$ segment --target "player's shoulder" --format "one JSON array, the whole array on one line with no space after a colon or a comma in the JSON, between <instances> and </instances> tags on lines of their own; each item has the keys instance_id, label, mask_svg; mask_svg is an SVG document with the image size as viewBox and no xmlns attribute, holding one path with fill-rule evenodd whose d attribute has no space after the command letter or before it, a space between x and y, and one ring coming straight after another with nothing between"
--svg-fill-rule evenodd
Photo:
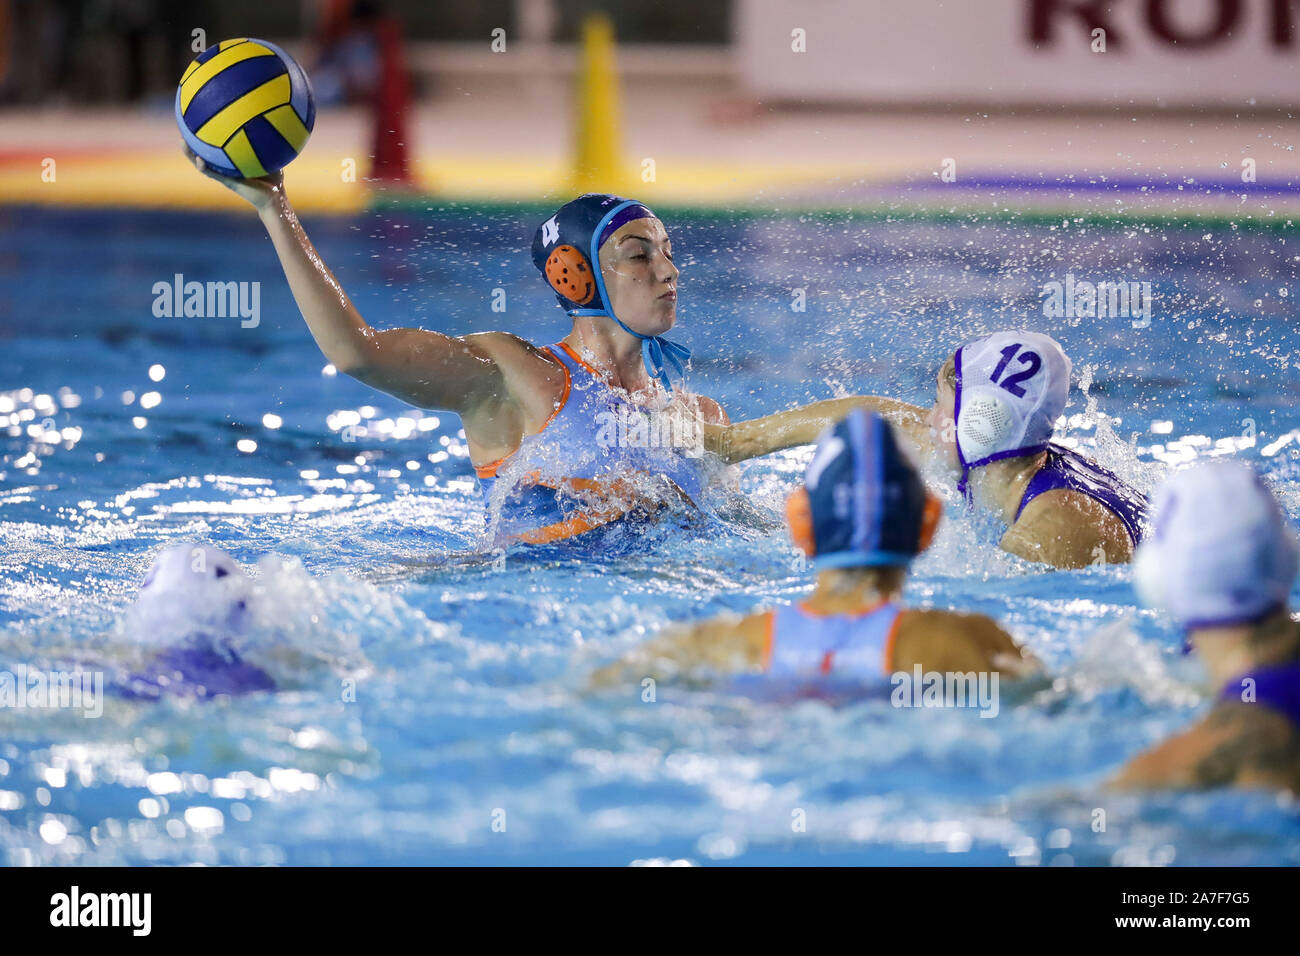
<instances>
[{"instance_id":1,"label":"player's shoulder","mask_svg":"<svg viewBox=\"0 0 1300 956\"><path fill-rule=\"evenodd\" d=\"M1008 531L1004 544L1006 549L1029 559L1043 561L1062 567L1081 567L1095 563L1121 563L1131 559L1132 543L1122 519L1102 502L1083 492L1067 487L1044 492L1031 500Z\"/></svg>"},{"instance_id":2,"label":"player's shoulder","mask_svg":"<svg viewBox=\"0 0 1300 956\"><path fill-rule=\"evenodd\" d=\"M516 334L504 331L495 330L466 334L460 338L474 350L492 358L500 358L529 355L541 352L539 348Z\"/></svg>"},{"instance_id":3,"label":"player's shoulder","mask_svg":"<svg viewBox=\"0 0 1300 956\"><path fill-rule=\"evenodd\" d=\"M725 425L730 424L729 416L718 402L710 397L687 391L683 393L681 397L687 407L707 425Z\"/></svg>"},{"instance_id":4,"label":"player's shoulder","mask_svg":"<svg viewBox=\"0 0 1300 956\"><path fill-rule=\"evenodd\" d=\"M761 648L767 644L772 632L774 612L770 610L763 610L743 615L727 614L720 615L701 625L709 630L713 636L738 638Z\"/></svg>"},{"instance_id":5,"label":"player's shoulder","mask_svg":"<svg viewBox=\"0 0 1300 956\"><path fill-rule=\"evenodd\" d=\"M773 634L771 612L760 612L743 615L728 613L694 623L681 632L681 644L692 661L710 661L726 670L749 670L763 667L770 653Z\"/></svg>"},{"instance_id":6,"label":"player's shoulder","mask_svg":"<svg viewBox=\"0 0 1300 956\"><path fill-rule=\"evenodd\" d=\"M1102 520L1108 518L1118 519L1110 509L1100 500L1082 491L1072 488L1054 488L1037 495L1025 506L1017 522L1034 522L1054 518Z\"/></svg>"},{"instance_id":7,"label":"player's shoulder","mask_svg":"<svg viewBox=\"0 0 1300 956\"><path fill-rule=\"evenodd\" d=\"M1150 787L1181 785L1207 787L1238 785L1295 788L1300 778L1300 732L1282 715L1254 704L1220 701L1199 721L1134 758L1120 775L1120 782Z\"/></svg>"},{"instance_id":8,"label":"player's shoulder","mask_svg":"<svg viewBox=\"0 0 1300 956\"><path fill-rule=\"evenodd\" d=\"M1254 731L1261 715L1253 714L1247 707L1220 703L1193 725L1163 740L1131 759L1115 780L1116 785L1123 787L1157 788L1179 786L1227 786L1235 782L1250 759L1249 750L1260 743Z\"/></svg>"},{"instance_id":9,"label":"player's shoulder","mask_svg":"<svg viewBox=\"0 0 1300 956\"><path fill-rule=\"evenodd\" d=\"M512 390L522 389L526 392L536 385L544 382L547 396L551 394L564 379L564 367L550 351L512 333L503 331L486 331L464 335L461 340L478 356L495 364L512 384Z\"/></svg>"},{"instance_id":10,"label":"player's shoulder","mask_svg":"<svg viewBox=\"0 0 1300 956\"><path fill-rule=\"evenodd\" d=\"M991 618L979 613L936 609L906 608L900 614L899 627L911 630L940 630L950 633L980 634L980 635L1004 633L999 625Z\"/></svg>"}]
</instances>

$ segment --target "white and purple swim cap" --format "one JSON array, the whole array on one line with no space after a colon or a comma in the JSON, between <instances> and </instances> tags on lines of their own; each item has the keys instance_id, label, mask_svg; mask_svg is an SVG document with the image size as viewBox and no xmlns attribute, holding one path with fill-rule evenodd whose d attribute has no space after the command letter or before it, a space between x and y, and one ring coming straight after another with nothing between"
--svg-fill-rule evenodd
<instances>
[{"instance_id":1,"label":"white and purple swim cap","mask_svg":"<svg viewBox=\"0 0 1300 956\"><path fill-rule=\"evenodd\" d=\"M1026 331L1002 331L963 346L955 352L956 389L954 411L958 454L963 474L959 486L964 491L969 470L1002 459L1044 450L1064 409L1068 394L1071 364L1057 342L1047 335Z\"/></svg>"},{"instance_id":2,"label":"white and purple swim cap","mask_svg":"<svg viewBox=\"0 0 1300 956\"><path fill-rule=\"evenodd\" d=\"M1286 606L1297 571L1297 539L1276 499L1251 465L1238 461L1224 460L1204 463L1172 474L1158 487L1153 497L1153 532L1140 545L1134 557L1134 586L1145 605L1163 609L1185 628L1223 626L1255 622Z\"/></svg>"},{"instance_id":3,"label":"white and purple swim cap","mask_svg":"<svg viewBox=\"0 0 1300 956\"><path fill-rule=\"evenodd\" d=\"M241 633L247 625L247 601L251 581L241 566L226 553L215 547L194 543L176 543L160 551L141 584L128 617L133 629L146 642L163 644L198 633L214 636Z\"/></svg>"}]
</instances>

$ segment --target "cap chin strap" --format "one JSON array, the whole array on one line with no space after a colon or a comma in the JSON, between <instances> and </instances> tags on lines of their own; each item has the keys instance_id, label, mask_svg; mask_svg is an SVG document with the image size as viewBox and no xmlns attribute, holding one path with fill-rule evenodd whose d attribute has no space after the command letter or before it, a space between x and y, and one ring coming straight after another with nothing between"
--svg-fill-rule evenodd
<instances>
[{"instance_id":1,"label":"cap chin strap","mask_svg":"<svg viewBox=\"0 0 1300 956\"><path fill-rule=\"evenodd\" d=\"M642 342L643 361L653 377L659 380L668 392L673 392L665 363L671 364L676 376L684 376L684 364L690 360L691 352L689 348L660 336L641 336L631 330L619 320L615 318L619 325L631 334L640 337Z\"/></svg>"},{"instance_id":2,"label":"cap chin strap","mask_svg":"<svg viewBox=\"0 0 1300 956\"><path fill-rule=\"evenodd\" d=\"M962 356L964 346L958 348L954 354L955 385L954 390L954 400L953 423L955 433L954 438L958 458L961 469L961 473L957 486L958 492L968 504L972 500L968 490L968 480L970 467L964 455L958 427L961 420L962 388Z\"/></svg>"},{"instance_id":3,"label":"cap chin strap","mask_svg":"<svg viewBox=\"0 0 1300 956\"><path fill-rule=\"evenodd\" d=\"M814 569L819 571L830 569L860 567L908 567L918 555L910 553L879 550L849 550L814 556L812 562Z\"/></svg>"},{"instance_id":4,"label":"cap chin strap","mask_svg":"<svg viewBox=\"0 0 1300 956\"><path fill-rule=\"evenodd\" d=\"M957 487L959 492L969 501L971 497L968 481L971 471L1000 460L1023 456L1044 451L1049 447L1047 443L1034 445L998 452L971 462L962 461L962 472Z\"/></svg>"},{"instance_id":5,"label":"cap chin strap","mask_svg":"<svg viewBox=\"0 0 1300 956\"><path fill-rule=\"evenodd\" d=\"M651 377L661 382L667 391L673 391L668 372L669 366L679 378L685 374L685 363L689 361L692 354L689 348L660 336L645 336L631 329L610 312L590 309L571 309L568 313L572 316L603 316L613 319L623 330L641 341L642 345L643 362Z\"/></svg>"},{"instance_id":6,"label":"cap chin strap","mask_svg":"<svg viewBox=\"0 0 1300 956\"><path fill-rule=\"evenodd\" d=\"M1201 629L1256 625L1268 619L1286 607L1285 602L1272 605L1262 612L1248 615L1234 615L1230 617L1192 620L1179 622L1183 634L1182 655L1190 655L1196 651L1191 641L1191 631Z\"/></svg>"}]
</instances>

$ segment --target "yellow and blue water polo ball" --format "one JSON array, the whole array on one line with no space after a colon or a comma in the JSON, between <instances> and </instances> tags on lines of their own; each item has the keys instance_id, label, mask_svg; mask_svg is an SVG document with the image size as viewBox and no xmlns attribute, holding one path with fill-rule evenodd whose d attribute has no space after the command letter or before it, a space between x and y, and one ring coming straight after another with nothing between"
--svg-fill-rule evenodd
<instances>
[{"instance_id":1,"label":"yellow and blue water polo ball","mask_svg":"<svg viewBox=\"0 0 1300 956\"><path fill-rule=\"evenodd\" d=\"M314 97L305 71L279 47L265 40L240 38L225 40L203 51L187 68L178 85L175 103L176 118L186 144L215 171L233 178L255 178L279 171L304 148L315 122Z\"/></svg>"}]
</instances>

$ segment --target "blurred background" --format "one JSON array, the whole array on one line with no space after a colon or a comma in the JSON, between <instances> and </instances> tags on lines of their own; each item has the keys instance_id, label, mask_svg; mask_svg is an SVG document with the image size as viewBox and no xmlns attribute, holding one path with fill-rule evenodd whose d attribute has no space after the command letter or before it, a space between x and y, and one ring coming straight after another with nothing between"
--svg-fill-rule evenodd
<instances>
[{"instance_id":1,"label":"blurred background","mask_svg":"<svg viewBox=\"0 0 1300 956\"><path fill-rule=\"evenodd\" d=\"M618 3L587 0L490 0L474 4L410 0L243 0L173 4L152 0L0 0L0 200L195 206L231 203L219 190L200 188L183 165L171 110L176 81L189 60L206 46L234 35L278 41L308 67L321 109L312 141L289 177L304 208L357 210L393 188L452 197L512 200L553 196L575 188L622 189L668 203L981 204L1005 188L1031 191L1024 204L1115 212L1113 193L1127 209L1172 206L1192 215L1241 210L1241 186L1287 200L1297 174L1294 65L1300 9L1286 0L1128 0L1083 4L1060 0L915 0L906 4L883 0L733 0ZM33 161L50 157L59 163L58 189L43 188ZM340 172L350 160L358 169L354 182Z\"/></svg>"}]
</instances>

